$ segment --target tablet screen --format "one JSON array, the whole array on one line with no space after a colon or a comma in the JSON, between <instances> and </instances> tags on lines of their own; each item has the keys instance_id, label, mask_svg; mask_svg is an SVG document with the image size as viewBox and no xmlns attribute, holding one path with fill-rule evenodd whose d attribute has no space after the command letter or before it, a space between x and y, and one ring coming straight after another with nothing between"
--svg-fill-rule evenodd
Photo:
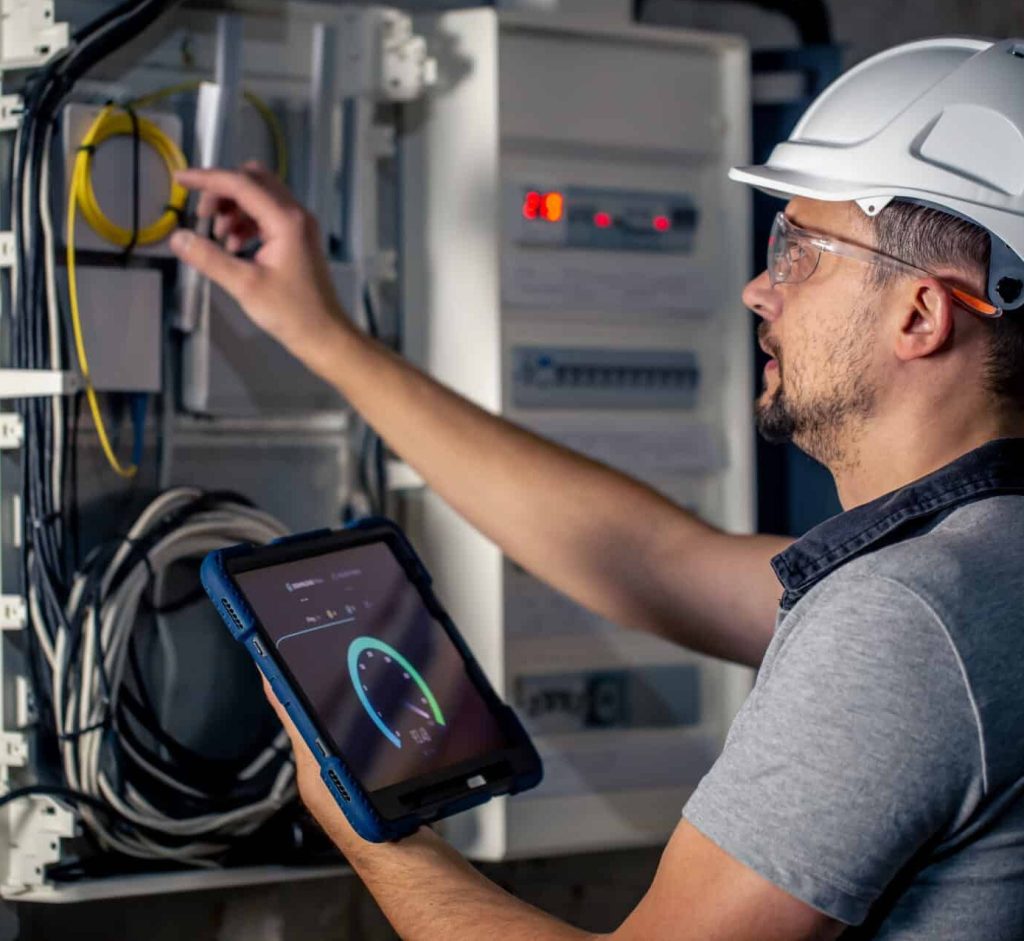
<instances>
[{"instance_id":1,"label":"tablet screen","mask_svg":"<svg viewBox=\"0 0 1024 941\"><path fill-rule=\"evenodd\" d=\"M264 629L264 641L273 645L335 749L368 791L374 791L508 748L510 743L465 669L464 661L444 628L432 617L419 592L386 543L374 542L299 560L236 573L234 577Z\"/></svg>"}]
</instances>

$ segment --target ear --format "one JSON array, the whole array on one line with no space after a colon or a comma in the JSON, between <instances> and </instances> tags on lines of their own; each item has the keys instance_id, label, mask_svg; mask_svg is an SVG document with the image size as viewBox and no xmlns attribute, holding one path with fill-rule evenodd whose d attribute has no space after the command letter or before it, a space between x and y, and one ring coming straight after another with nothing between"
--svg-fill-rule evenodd
<instances>
[{"instance_id":1,"label":"ear","mask_svg":"<svg viewBox=\"0 0 1024 941\"><path fill-rule=\"evenodd\" d=\"M898 358L905 361L932 355L941 350L952 337L954 329L954 310L951 296L947 288L935 278L924 278L907 283L906 293L901 292L902 307L895 351Z\"/></svg>"}]
</instances>

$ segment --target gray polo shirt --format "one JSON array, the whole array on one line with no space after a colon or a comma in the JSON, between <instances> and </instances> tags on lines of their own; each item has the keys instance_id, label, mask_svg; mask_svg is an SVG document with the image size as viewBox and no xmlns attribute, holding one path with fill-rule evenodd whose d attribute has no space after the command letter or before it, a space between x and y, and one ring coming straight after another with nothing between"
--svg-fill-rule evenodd
<instances>
[{"instance_id":1,"label":"gray polo shirt","mask_svg":"<svg viewBox=\"0 0 1024 941\"><path fill-rule=\"evenodd\" d=\"M791 894L854 928L842 936L855 939L1019 941L1024 938L1024 438L992 441L931 476L819 526L772 562L785 589L775 634L750 695L733 724L723 753L684 808L684 817L724 850Z\"/></svg>"}]
</instances>

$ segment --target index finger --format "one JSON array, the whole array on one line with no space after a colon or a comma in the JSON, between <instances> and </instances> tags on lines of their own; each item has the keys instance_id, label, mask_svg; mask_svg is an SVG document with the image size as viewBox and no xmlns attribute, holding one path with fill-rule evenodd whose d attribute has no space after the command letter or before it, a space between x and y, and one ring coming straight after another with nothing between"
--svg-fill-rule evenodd
<instances>
[{"instance_id":1,"label":"index finger","mask_svg":"<svg viewBox=\"0 0 1024 941\"><path fill-rule=\"evenodd\" d=\"M232 170L191 168L175 172L174 179L183 186L217 198L230 200L262 226L273 222L286 207L285 203L265 185L256 180L252 175Z\"/></svg>"}]
</instances>

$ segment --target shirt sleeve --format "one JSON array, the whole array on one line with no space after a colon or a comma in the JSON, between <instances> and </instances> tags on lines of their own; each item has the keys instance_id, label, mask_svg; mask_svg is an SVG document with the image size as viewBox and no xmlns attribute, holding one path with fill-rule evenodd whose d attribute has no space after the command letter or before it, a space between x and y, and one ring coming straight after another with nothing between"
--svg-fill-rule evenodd
<instances>
[{"instance_id":1,"label":"shirt sleeve","mask_svg":"<svg viewBox=\"0 0 1024 941\"><path fill-rule=\"evenodd\" d=\"M722 755L695 791L682 813L696 828L731 855L800 900L846 924L861 924L884 889L924 846L950 828L981 798L984 777L978 727L961 663L945 629L929 606L905 585L884 576L835 574L811 591L787 617L797 619L767 659L750 696L732 727Z\"/></svg>"}]
</instances>

